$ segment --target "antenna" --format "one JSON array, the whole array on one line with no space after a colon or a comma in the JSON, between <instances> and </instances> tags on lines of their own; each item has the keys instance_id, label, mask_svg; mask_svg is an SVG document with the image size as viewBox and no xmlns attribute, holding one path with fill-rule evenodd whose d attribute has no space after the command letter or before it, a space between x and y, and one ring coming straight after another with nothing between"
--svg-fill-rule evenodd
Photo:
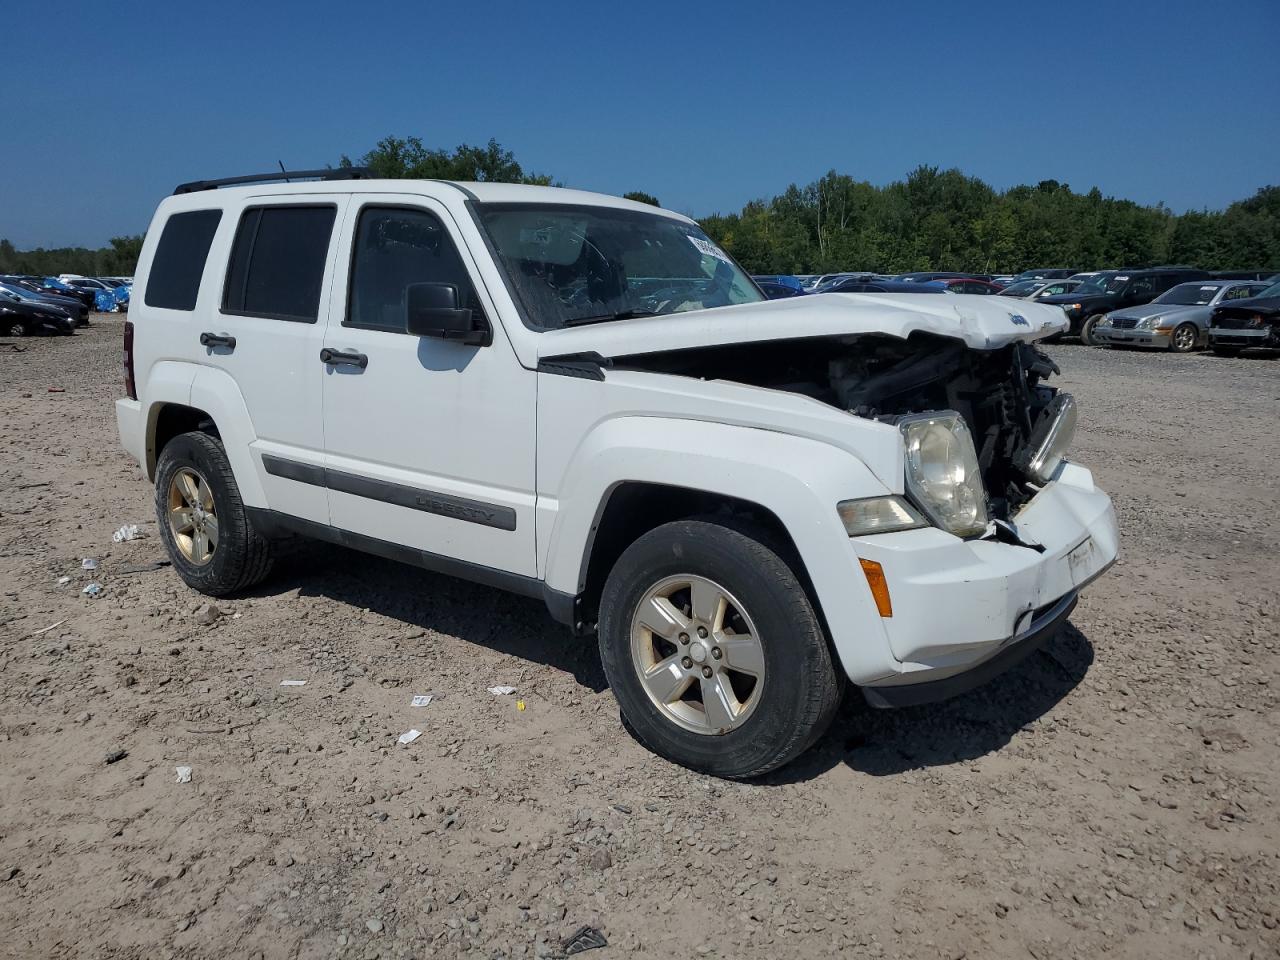
<instances>
[{"instance_id":1,"label":"antenna","mask_svg":"<svg viewBox=\"0 0 1280 960\"><path fill-rule=\"evenodd\" d=\"M278 160L278 164L282 173L285 174L285 182L287 183L291 182L288 177L287 172L282 160Z\"/></svg>"}]
</instances>

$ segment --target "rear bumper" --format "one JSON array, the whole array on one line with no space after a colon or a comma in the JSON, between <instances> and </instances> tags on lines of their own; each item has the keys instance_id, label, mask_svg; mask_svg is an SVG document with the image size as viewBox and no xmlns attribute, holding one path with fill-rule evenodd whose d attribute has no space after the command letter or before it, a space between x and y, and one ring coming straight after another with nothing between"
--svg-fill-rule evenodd
<instances>
[{"instance_id":1,"label":"rear bumper","mask_svg":"<svg viewBox=\"0 0 1280 960\"><path fill-rule=\"evenodd\" d=\"M146 474L146 430L141 402L126 398L116 399L115 405L118 433L122 445L126 452L138 462L141 470Z\"/></svg>"}]
</instances>

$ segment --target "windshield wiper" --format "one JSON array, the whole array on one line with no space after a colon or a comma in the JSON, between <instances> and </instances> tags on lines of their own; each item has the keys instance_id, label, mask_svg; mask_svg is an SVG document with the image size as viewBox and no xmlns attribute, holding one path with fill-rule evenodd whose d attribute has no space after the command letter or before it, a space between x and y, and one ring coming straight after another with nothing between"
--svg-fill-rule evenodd
<instances>
[{"instance_id":1,"label":"windshield wiper","mask_svg":"<svg viewBox=\"0 0 1280 960\"><path fill-rule=\"evenodd\" d=\"M659 315L655 312L629 309L620 312L591 316L566 319L563 323L563 327L569 327L594 323L654 316Z\"/></svg>"}]
</instances>

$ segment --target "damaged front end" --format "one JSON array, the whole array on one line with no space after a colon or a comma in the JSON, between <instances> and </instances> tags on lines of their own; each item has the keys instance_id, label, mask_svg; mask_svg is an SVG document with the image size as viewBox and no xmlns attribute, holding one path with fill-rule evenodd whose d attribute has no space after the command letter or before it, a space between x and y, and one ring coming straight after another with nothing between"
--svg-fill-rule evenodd
<instances>
[{"instance_id":1,"label":"damaged front end","mask_svg":"<svg viewBox=\"0 0 1280 960\"><path fill-rule=\"evenodd\" d=\"M1018 341L988 350L973 349L957 339L918 332L905 339L888 335L870 334L728 345L618 358L614 364L619 367L731 381L806 395L861 417L902 425L925 414L954 411L963 421L971 438L986 496L985 515L1002 527L1054 472L1074 428L1075 412L1072 399L1044 382L1059 371L1054 362L1034 345Z\"/></svg>"}]
</instances>

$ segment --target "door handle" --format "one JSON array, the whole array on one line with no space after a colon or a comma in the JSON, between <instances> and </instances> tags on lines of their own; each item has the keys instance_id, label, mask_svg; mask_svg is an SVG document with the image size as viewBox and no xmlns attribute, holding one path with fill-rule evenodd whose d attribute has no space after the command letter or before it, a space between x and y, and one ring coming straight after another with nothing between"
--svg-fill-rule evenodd
<instances>
[{"instance_id":1,"label":"door handle","mask_svg":"<svg viewBox=\"0 0 1280 960\"><path fill-rule=\"evenodd\" d=\"M323 348L320 353L320 360L327 365L340 365L353 366L364 370L368 364L368 357L364 353L340 351L329 348Z\"/></svg>"},{"instance_id":2,"label":"door handle","mask_svg":"<svg viewBox=\"0 0 1280 960\"><path fill-rule=\"evenodd\" d=\"M236 337L224 334L217 334L209 332L201 332L199 339L200 344L206 347L224 347L233 352L236 345Z\"/></svg>"}]
</instances>

